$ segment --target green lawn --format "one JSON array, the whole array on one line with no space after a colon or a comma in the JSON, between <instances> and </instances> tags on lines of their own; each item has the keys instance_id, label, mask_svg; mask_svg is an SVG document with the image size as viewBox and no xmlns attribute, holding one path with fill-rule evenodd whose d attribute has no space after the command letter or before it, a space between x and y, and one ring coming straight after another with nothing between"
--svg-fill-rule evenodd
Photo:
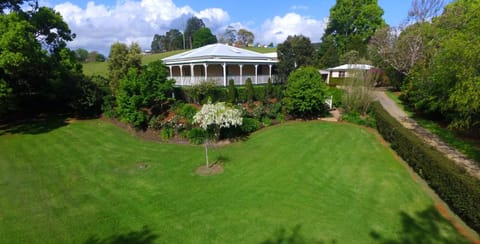
<instances>
[{"instance_id":1,"label":"green lawn","mask_svg":"<svg viewBox=\"0 0 480 244\"><path fill-rule=\"evenodd\" d=\"M44 123L37 123L0 130L0 236L3 243L147 243L151 241L165 243L259 243L264 241L295 240L352 243L388 242L395 243L461 243L465 242L454 229L435 209L433 200L411 176L404 165L396 160L392 152L367 130L353 125L315 122L305 123L289 123L262 130L245 141L232 144L212 151L211 157L221 155L226 159L225 172L221 175L209 177L196 176L193 172L196 167L203 164L203 148L199 146L165 144L143 141L106 122L93 120L64 123L59 119Z\"/></svg>"}]
</instances>

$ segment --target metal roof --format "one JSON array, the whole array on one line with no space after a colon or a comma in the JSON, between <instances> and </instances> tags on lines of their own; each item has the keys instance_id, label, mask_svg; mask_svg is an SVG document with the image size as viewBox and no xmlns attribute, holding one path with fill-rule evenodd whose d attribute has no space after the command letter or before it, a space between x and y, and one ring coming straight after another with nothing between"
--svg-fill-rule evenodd
<instances>
[{"instance_id":1,"label":"metal roof","mask_svg":"<svg viewBox=\"0 0 480 244\"><path fill-rule=\"evenodd\" d=\"M343 70L369 70L375 67L367 64L345 64L335 67L326 69L330 71Z\"/></svg>"},{"instance_id":2,"label":"metal roof","mask_svg":"<svg viewBox=\"0 0 480 244\"><path fill-rule=\"evenodd\" d=\"M272 54L263 54L248 50L217 43L208 45L195 49L182 53L165 58L162 60L167 64L191 63L206 62L212 62L219 63L223 62L254 63L277 63L278 61L276 55Z\"/></svg>"}]
</instances>

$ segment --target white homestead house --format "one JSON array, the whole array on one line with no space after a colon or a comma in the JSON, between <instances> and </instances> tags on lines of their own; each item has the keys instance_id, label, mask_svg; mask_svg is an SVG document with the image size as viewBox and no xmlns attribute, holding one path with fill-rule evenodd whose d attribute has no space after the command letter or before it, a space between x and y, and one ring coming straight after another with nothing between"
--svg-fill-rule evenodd
<instances>
[{"instance_id":1,"label":"white homestead house","mask_svg":"<svg viewBox=\"0 0 480 244\"><path fill-rule=\"evenodd\" d=\"M274 67L278 62L276 53L263 54L222 44L212 44L162 59L168 68L170 78L176 80L176 85L181 86L188 86L198 84L205 81L213 81L220 86L227 86L229 80L233 79L236 85L244 85L247 78L251 78L253 84L263 84L267 83L269 78L275 83Z\"/></svg>"},{"instance_id":2,"label":"white homestead house","mask_svg":"<svg viewBox=\"0 0 480 244\"><path fill-rule=\"evenodd\" d=\"M326 83L329 84L330 78L344 78L351 77L355 71L368 71L374 67L370 65L364 64L345 64L339 66L319 71L323 74L326 73L327 75Z\"/></svg>"}]
</instances>

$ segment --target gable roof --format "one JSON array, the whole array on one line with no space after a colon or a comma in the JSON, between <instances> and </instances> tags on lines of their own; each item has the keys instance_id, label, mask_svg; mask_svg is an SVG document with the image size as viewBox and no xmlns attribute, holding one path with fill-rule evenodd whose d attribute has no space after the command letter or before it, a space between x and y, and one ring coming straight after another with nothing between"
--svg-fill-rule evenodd
<instances>
[{"instance_id":1,"label":"gable roof","mask_svg":"<svg viewBox=\"0 0 480 244\"><path fill-rule=\"evenodd\" d=\"M369 70L375 67L370 65L364 64L345 64L335 67L326 69L329 71L349 70Z\"/></svg>"},{"instance_id":2,"label":"gable roof","mask_svg":"<svg viewBox=\"0 0 480 244\"><path fill-rule=\"evenodd\" d=\"M263 54L248 50L217 43L208 45L162 59L166 64L190 63L205 62L209 63L210 62L216 63L227 62L235 62L258 63L278 63L276 55L270 54Z\"/></svg>"}]
</instances>

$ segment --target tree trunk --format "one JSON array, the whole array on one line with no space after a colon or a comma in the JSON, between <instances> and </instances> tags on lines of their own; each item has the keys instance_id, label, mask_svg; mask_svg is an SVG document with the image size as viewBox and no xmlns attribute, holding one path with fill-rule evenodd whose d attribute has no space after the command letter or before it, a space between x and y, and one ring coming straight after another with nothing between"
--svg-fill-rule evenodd
<instances>
[{"instance_id":1,"label":"tree trunk","mask_svg":"<svg viewBox=\"0 0 480 244\"><path fill-rule=\"evenodd\" d=\"M207 169L209 166L208 151L208 140L206 140L204 144L205 149L206 163Z\"/></svg>"}]
</instances>

